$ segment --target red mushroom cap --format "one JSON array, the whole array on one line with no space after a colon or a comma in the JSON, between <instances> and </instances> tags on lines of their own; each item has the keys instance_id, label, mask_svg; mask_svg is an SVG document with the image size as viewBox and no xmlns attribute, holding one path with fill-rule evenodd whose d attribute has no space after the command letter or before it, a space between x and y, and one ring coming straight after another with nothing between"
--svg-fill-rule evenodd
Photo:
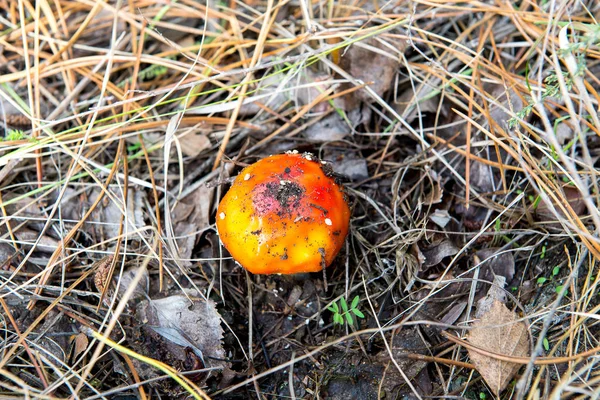
<instances>
[{"instance_id":1,"label":"red mushroom cap","mask_svg":"<svg viewBox=\"0 0 600 400\"><path fill-rule=\"evenodd\" d=\"M319 271L330 265L342 247L349 228L350 212L344 192L331 176L329 165L306 153L301 155L295 152L267 157L243 169L219 204L216 221L221 241L234 259L250 272L257 274L289 274Z\"/></svg>"}]
</instances>

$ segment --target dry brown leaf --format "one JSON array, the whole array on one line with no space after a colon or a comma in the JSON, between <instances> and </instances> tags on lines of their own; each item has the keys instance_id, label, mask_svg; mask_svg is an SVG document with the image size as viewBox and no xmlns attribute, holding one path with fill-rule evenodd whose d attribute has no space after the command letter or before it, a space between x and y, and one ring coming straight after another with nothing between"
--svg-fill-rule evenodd
<instances>
[{"instance_id":1,"label":"dry brown leaf","mask_svg":"<svg viewBox=\"0 0 600 400\"><path fill-rule=\"evenodd\" d=\"M205 367L229 368L229 363L225 361L226 355L222 342L223 336L223 330L221 326L221 318L213 301L196 298L191 301L185 295L175 295L160 299L144 300L139 303L136 308L136 317L144 326L154 332L154 339L160 342L161 349L171 358L170 364L177 360L183 364L189 359L189 349L204 363ZM190 294L197 294L191 290ZM191 366L194 370L198 367Z\"/></svg>"},{"instance_id":2,"label":"dry brown leaf","mask_svg":"<svg viewBox=\"0 0 600 400\"><path fill-rule=\"evenodd\" d=\"M506 292L504 288L506 284L506 277L499 275L495 275L493 283L485 296L477 301L477 307L475 315L476 318L480 318L488 312L493 306L496 301L499 301L503 303L506 301Z\"/></svg>"},{"instance_id":3,"label":"dry brown leaf","mask_svg":"<svg viewBox=\"0 0 600 400\"><path fill-rule=\"evenodd\" d=\"M430 177L426 179L425 187L420 197L420 202L427 206L441 203L443 199L444 190L443 189L440 177L436 174L432 172Z\"/></svg>"},{"instance_id":4,"label":"dry brown leaf","mask_svg":"<svg viewBox=\"0 0 600 400\"><path fill-rule=\"evenodd\" d=\"M128 189L127 204L127 208L123 207L122 199L123 195L120 188L110 188L109 190L119 203L117 205L112 198L105 194L103 198L86 221L81 230L91 235L102 235L106 238L116 238L119 234L121 215L126 214L127 226L123 226L123 234L127 233L129 235L135 230L144 226L144 214L142 210L143 199L147 194L143 191L132 188ZM68 188L65 193L60 202L60 214L62 218L68 220L69 223L73 223L81 218L102 192L100 188L95 187L91 191L87 191L87 195ZM56 201L56 198L51 198L50 201Z\"/></svg>"},{"instance_id":5,"label":"dry brown leaf","mask_svg":"<svg viewBox=\"0 0 600 400\"><path fill-rule=\"evenodd\" d=\"M182 266L187 266L191 265L190 258L198 236L203 230L209 226L210 206L214 189L201 185L190 194L178 202L172 213L172 221L179 251L178 257Z\"/></svg>"},{"instance_id":6,"label":"dry brown leaf","mask_svg":"<svg viewBox=\"0 0 600 400\"><path fill-rule=\"evenodd\" d=\"M75 338L74 343L73 358L76 359L88 346L89 341L87 335L83 333L79 333Z\"/></svg>"},{"instance_id":7,"label":"dry brown leaf","mask_svg":"<svg viewBox=\"0 0 600 400\"><path fill-rule=\"evenodd\" d=\"M368 84L371 89L379 96L391 88L394 82L395 75L400 65L398 56L391 52L389 48L378 41L374 39L368 39L352 45L345 51L340 60L340 66L353 77ZM368 103L374 102L374 100L368 92L363 89L356 92L354 95L358 100ZM393 46L402 52L405 44L394 43ZM349 84L342 85L342 90L351 88L355 85Z\"/></svg>"},{"instance_id":8,"label":"dry brown leaf","mask_svg":"<svg viewBox=\"0 0 600 400\"><path fill-rule=\"evenodd\" d=\"M485 193L489 193L495 191L500 185L499 176L495 176L490 167L489 166L477 161L471 161L470 170L469 177L470 175L470 185L476 188L480 192Z\"/></svg>"},{"instance_id":9,"label":"dry brown leaf","mask_svg":"<svg viewBox=\"0 0 600 400\"><path fill-rule=\"evenodd\" d=\"M383 365L389 364L390 358L390 354L395 359L396 363L411 382L427 365L426 361L414 360L407 358L407 354L415 353L420 354L424 354L428 344L423 341L416 328L404 328L395 334L391 344L391 354L386 351L380 352L374 359L375 362L379 362ZM382 376L381 389L391 398L398 398L394 395L398 390L399 386L405 384L405 379L394 365L390 365L387 370L386 374Z\"/></svg>"},{"instance_id":10,"label":"dry brown leaf","mask_svg":"<svg viewBox=\"0 0 600 400\"><path fill-rule=\"evenodd\" d=\"M133 283L136 276L139 272L139 268L143 268L142 275L132 292L128 300L129 304L137 304L142 299L146 298L149 291L150 281L148 270L144 267L140 267L136 268L130 268L124 271L120 277L116 272L113 277L113 281L118 287L118 295L122 298Z\"/></svg>"},{"instance_id":11,"label":"dry brown leaf","mask_svg":"<svg viewBox=\"0 0 600 400\"><path fill-rule=\"evenodd\" d=\"M433 214L429 215L429 219L434 223L441 228L445 228L452 219L450 215L447 210L440 209L436 209Z\"/></svg>"},{"instance_id":12,"label":"dry brown leaf","mask_svg":"<svg viewBox=\"0 0 600 400\"><path fill-rule=\"evenodd\" d=\"M480 274L479 279L490 282L494 281L495 276L500 276L504 277L506 282L510 282L513 278L515 273L515 266L514 253L503 251L499 248L485 248L487 249L478 250L475 254L478 260L474 258L474 262L480 266Z\"/></svg>"},{"instance_id":13,"label":"dry brown leaf","mask_svg":"<svg viewBox=\"0 0 600 400\"><path fill-rule=\"evenodd\" d=\"M484 314L480 320L474 323L468 337L470 343L479 348L491 352L508 356L523 357L529 356L529 344L526 324L522 322L517 322L517 316L501 302L496 300L488 311ZM492 391L497 395L504 390L509 382L522 365L514 363L503 361L469 350L469 357Z\"/></svg>"},{"instance_id":14,"label":"dry brown leaf","mask_svg":"<svg viewBox=\"0 0 600 400\"><path fill-rule=\"evenodd\" d=\"M25 228L19 230L14 232L17 238L21 243L22 246L27 249L30 249L33 244L37 242L35 247L36 251L44 253L53 253L58 246L60 245L60 241L52 237L47 234L45 234L40 237L40 233L38 231Z\"/></svg>"},{"instance_id":15,"label":"dry brown leaf","mask_svg":"<svg viewBox=\"0 0 600 400\"><path fill-rule=\"evenodd\" d=\"M547 225L555 227L560 225L554 222L558 221L558 218L566 218L565 213L560 208L556 202L550 199L551 202L554 207L555 211L547 204L543 201L540 202L535 211L535 215L539 221L546 223ZM587 208L583 199L583 196L576 187L565 184L562 188L563 193L557 193L558 196L566 199L569 205L578 216L584 215L587 210Z\"/></svg>"},{"instance_id":16,"label":"dry brown leaf","mask_svg":"<svg viewBox=\"0 0 600 400\"><path fill-rule=\"evenodd\" d=\"M323 159L332 161L332 166L335 173L343 176L352 181L360 181L369 178L369 174L367 162L359 153L344 151L332 151L330 152L324 152L324 156Z\"/></svg>"},{"instance_id":17,"label":"dry brown leaf","mask_svg":"<svg viewBox=\"0 0 600 400\"><path fill-rule=\"evenodd\" d=\"M211 142L204 132L187 132L186 134L182 135L178 138L180 142L182 151L186 156L195 157L199 155L202 151L207 149L211 147Z\"/></svg>"},{"instance_id":18,"label":"dry brown leaf","mask_svg":"<svg viewBox=\"0 0 600 400\"><path fill-rule=\"evenodd\" d=\"M440 321L443 324L451 325L455 323L461 316L466 308L468 303L464 300L453 305L451 309L443 315Z\"/></svg>"},{"instance_id":19,"label":"dry brown leaf","mask_svg":"<svg viewBox=\"0 0 600 400\"><path fill-rule=\"evenodd\" d=\"M423 265L423 269L427 269L440 263L444 258L453 256L457 254L460 250L452 241L448 240L444 240L439 243L433 245L426 249L422 249L422 253L425 259Z\"/></svg>"},{"instance_id":20,"label":"dry brown leaf","mask_svg":"<svg viewBox=\"0 0 600 400\"><path fill-rule=\"evenodd\" d=\"M97 267L94 277L94 282L95 286L99 293L105 292L107 282L109 278L108 277L113 260L113 255L108 255L103 258L95 263L94 267Z\"/></svg>"},{"instance_id":21,"label":"dry brown leaf","mask_svg":"<svg viewBox=\"0 0 600 400\"><path fill-rule=\"evenodd\" d=\"M559 123L555 126L555 133L559 144L563 145L574 138L574 130L572 126L568 123L563 121Z\"/></svg>"},{"instance_id":22,"label":"dry brown leaf","mask_svg":"<svg viewBox=\"0 0 600 400\"><path fill-rule=\"evenodd\" d=\"M345 112L345 117L342 117L338 112L333 112L305 129L301 135L313 142L328 142L341 140L354 132L354 128L369 120L371 116L371 110L367 107L356 107Z\"/></svg>"}]
</instances>

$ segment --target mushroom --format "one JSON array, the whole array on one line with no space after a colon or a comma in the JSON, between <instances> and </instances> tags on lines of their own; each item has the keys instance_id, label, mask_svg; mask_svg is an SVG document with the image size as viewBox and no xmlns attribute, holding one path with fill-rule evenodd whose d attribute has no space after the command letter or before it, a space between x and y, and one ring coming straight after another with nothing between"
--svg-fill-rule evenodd
<instances>
[{"instance_id":1,"label":"mushroom","mask_svg":"<svg viewBox=\"0 0 600 400\"><path fill-rule=\"evenodd\" d=\"M219 204L216 221L219 235L222 243L236 261L253 274L293 274L319 271L330 265L342 247L348 232L350 213L345 193L340 185L332 178L332 166L309 153L300 154L296 151L265 158L243 169Z\"/></svg>"}]
</instances>

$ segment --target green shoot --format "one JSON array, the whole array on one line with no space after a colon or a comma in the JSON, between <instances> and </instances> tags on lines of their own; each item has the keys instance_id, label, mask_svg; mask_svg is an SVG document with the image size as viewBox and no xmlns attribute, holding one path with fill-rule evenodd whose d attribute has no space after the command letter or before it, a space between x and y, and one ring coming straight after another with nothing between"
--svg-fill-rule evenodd
<instances>
[{"instance_id":1,"label":"green shoot","mask_svg":"<svg viewBox=\"0 0 600 400\"><path fill-rule=\"evenodd\" d=\"M349 306L344 296L339 299L339 305L334 302L330 307L326 308L333 313L333 324L343 325L347 322L348 326L354 326L354 316L363 319L365 318L364 314L358 309L358 305L361 298L357 294L353 299Z\"/></svg>"}]
</instances>

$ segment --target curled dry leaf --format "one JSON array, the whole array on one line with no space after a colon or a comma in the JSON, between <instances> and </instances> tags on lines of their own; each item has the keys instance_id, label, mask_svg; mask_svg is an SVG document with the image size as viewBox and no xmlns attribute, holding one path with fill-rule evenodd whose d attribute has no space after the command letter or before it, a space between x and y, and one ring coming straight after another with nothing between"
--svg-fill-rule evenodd
<instances>
[{"instance_id":1,"label":"curled dry leaf","mask_svg":"<svg viewBox=\"0 0 600 400\"><path fill-rule=\"evenodd\" d=\"M437 209L433 214L429 215L429 219L434 223L441 228L445 228L452 219L450 215L447 210L439 209Z\"/></svg>"},{"instance_id":2,"label":"curled dry leaf","mask_svg":"<svg viewBox=\"0 0 600 400\"><path fill-rule=\"evenodd\" d=\"M428 182L424 185L426 186L423 190L420 200L423 204L428 206L441 203L443 199L443 195L444 191L442 187L441 180L440 176L436 172L432 171L429 176L423 181Z\"/></svg>"},{"instance_id":3,"label":"curled dry leaf","mask_svg":"<svg viewBox=\"0 0 600 400\"><path fill-rule=\"evenodd\" d=\"M431 246L428 248L421 251L425 259L422 267L425 269L436 265L440 263L444 258L456 255L460 249L449 240L445 240L441 242Z\"/></svg>"},{"instance_id":4,"label":"curled dry leaf","mask_svg":"<svg viewBox=\"0 0 600 400\"><path fill-rule=\"evenodd\" d=\"M109 278L108 275L109 274L113 259L113 255L108 255L95 263L94 267L97 269L94 275L94 284L96 288L99 293L103 293L106 289L107 282Z\"/></svg>"},{"instance_id":5,"label":"curled dry leaf","mask_svg":"<svg viewBox=\"0 0 600 400\"><path fill-rule=\"evenodd\" d=\"M517 321L517 315L507 308L502 302L495 300L489 310L477 321L473 325L468 337L470 343L483 350L508 356L523 357L529 356L529 343L526 323ZM499 360L469 349L469 357L492 391L497 395L505 389L509 382L520 368L520 364L513 363Z\"/></svg>"}]
</instances>

